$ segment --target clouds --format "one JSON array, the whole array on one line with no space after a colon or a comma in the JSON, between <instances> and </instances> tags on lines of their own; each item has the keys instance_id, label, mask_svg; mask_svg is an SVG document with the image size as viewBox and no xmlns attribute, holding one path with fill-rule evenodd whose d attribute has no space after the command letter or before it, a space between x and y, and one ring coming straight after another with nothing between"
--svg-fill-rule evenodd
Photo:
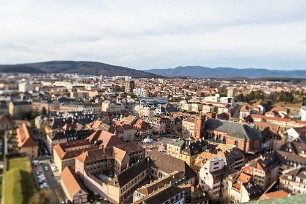
<instances>
[{"instance_id":1,"label":"clouds","mask_svg":"<svg viewBox=\"0 0 306 204\"><path fill-rule=\"evenodd\" d=\"M156 1L130 0L126 1L76 0L55 1L41 0L20 0L8 1L0 0L1 4L0 11L0 63L13 63L53 60L88 60L97 61L141 69L173 67L183 65L223 66L244 67L260 67L292 69L304 69L306 62L306 47L304 42L306 34L306 15L304 11L306 1L284 0L259 1L243 0L186 1L180 0Z\"/></svg>"}]
</instances>

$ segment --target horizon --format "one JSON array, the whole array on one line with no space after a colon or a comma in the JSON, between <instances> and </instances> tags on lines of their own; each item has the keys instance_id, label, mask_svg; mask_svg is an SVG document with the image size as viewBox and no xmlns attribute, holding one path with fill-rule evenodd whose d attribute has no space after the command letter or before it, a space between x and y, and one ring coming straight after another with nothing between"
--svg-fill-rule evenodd
<instances>
[{"instance_id":1,"label":"horizon","mask_svg":"<svg viewBox=\"0 0 306 204\"><path fill-rule=\"evenodd\" d=\"M123 1L99 1L95 0L85 3L81 0L55 1L40 1L30 0L26 2L19 0L14 1L3 1L0 10L0 18L4 19L0 35L0 64L14 64L51 61L62 59L69 61L93 61L141 70L172 68L197 64L204 67L210 67L257 68L273 70L305 70L306 58L306 14L304 10L306 2L301 0L269 1L260 0L255 2L251 1L237 0L234 4L225 0L212 1L191 1L187 3L183 1Z\"/></svg>"},{"instance_id":2,"label":"horizon","mask_svg":"<svg viewBox=\"0 0 306 204\"><path fill-rule=\"evenodd\" d=\"M24 63L10 64L1 64L0 62L0 66L7 65L12 66L16 65L29 64L41 63L56 62L87 62L100 63L107 64L112 66L116 66L133 69L141 71L145 71L159 69L174 69L182 67L184 68L189 67L197 67L215 69L221 68L238 69L257 69L262 70L281 71L305 71L305 69L284 69L276 68L276 69L257 67L246 67L242 68L238 67L231 67L227 66L221 67L211 67L200 65L190 65L182 66L170 67L158 68L140 69L129 67L122 65L118 65L110 63L101 62L97 61L93 61L77 60L49 60L45 61L29 62Z\"/></svg>"}]
</instances>

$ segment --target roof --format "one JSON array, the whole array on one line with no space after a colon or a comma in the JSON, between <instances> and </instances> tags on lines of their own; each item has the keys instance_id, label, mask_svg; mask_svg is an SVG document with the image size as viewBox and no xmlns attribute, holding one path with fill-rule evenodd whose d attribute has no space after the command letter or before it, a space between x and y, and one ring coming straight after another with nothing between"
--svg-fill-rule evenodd
<instances>
[{"instance_id":1,"label":"roof","mask_svg":"<svg viewBox=\"0 0 306 204\"><path fill-rule=\"evenodd\" d=\"M279 191L272 192L264 194L261 196L260 200L263 200L277 198L286 197L290 194L288 193L287 192L283 190L279 190Z\"/></svg>"},{"instance_id":2,"label":"roof","mask_svg":"<svg viewBox=\"0 0 306 204\"><path fill-rule=\"evenodd\" d=\"M299 204L304 204L306 199L306 195L291 195L291 196L280 198L271 199L267 200L256 200L248 202L247 204L286 204L290 203Z\"/></svg>"},{"instance_id":3,"label":"roof","mask_svg":"<svg viewBox=\"0 0 306 204\"><path fill-rule=\"evenodd\" d=\"M120 187L124 186L126 184L136 177L141 173L150 168L149 159L147 158L144 159L136 163L129 168L117 175L117 180Z\"/></svg>"},{"instance_id":4,"label":"roof","mask_svg":"<svg viewBox=\"0 0 306 204\"><path fill-rule=\"evenodd\" d=\"M83 190L86 194L87 192L85 188L78 178L75 173L71 171L69 167L67 167L62 171L61 176L61 180L65 186L69 193L72 197L78 193L78 192L82 190L82 192Z\"/></svg>"},{"instance_id":5,"label":"roof","mask_svg":"<svg viewBox=\"0 0 306 204\"><path fill-rule=\"evenodd\" d=\"M235 122L220 120L209 118L205 123L205 129L207 130L223 132L227 133L228 135L229 136L241 139L254 140L261 140L262 136L258 130L255 127L248 124L242 124Z\"/></svg>"},{"instance_id":6,"label":"roof","mask_svg":"<svg viewBox=\"0 0 306 204\"><path fill-rule=\"evenodd\" d=\"M165 187L160 189L154 192L148 196L134 203L158 204L162 203L177 195L183 191L184 190L180 188L175 186L167 186Z\"/></svg>"},{"instance_id":7,"label":"roof","mask_svg":"<svg viewBox=\"0 0 306 204\"><path fill-rule=\"evenodd\" d=\"M29 147L38 146L38 143L32 139L29 133L28 128L24 122L18 129L17 127L17 135L18 147Z\"/></svg>"},{"instance_id":8,"label":"roof","mask_svg":"<svg viewBox=\"0 0 306 204\"><path fill-rule=\"evenodd\" d=\"M150 157L151 161L151 166L154 168L156 168L164 172L169 174L175 171L181 171L185 172L185 176L187 181L195 177L196 177L196 172L193 171L185 161L181 160L157 151L150 151L146 154Z\"/></svg>"},{"instance_id":9,"label":"roof","mask_svg":"<svg viewBox=\"0 0 306 204\"><path fill-rule=\"evenodd\" d=\"M105 147L109 147L119 145L124 143L120 138L113 134L109 132L101 130L98 130L93 133L87 138L91 143L99 140L102 141L102 145Z\"/></svg>"}]
</instances>

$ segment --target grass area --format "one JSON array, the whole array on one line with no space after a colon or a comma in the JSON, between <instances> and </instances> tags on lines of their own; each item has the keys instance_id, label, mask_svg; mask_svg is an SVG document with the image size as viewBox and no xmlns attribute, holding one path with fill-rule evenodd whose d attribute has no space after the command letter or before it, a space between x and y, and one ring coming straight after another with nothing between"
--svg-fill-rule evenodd
<instances>
[{"instance_id":1,"label":"grass area","mask_svg":"<svg viewBox=\"0 0 306 204\"><path fill-rule=\"evenodd\" d=\"M3 178L1 174L0 179L0 199L1 201L2 193L2 182Z\"/></svg>"},{"instance_id":2,"label":"grass area","mask_svg":"<svg viewBox=\"0 0 306 204\"><path fill-rule=\"evenodd\" d=\"M31 170L31 166L30 161L28 157L22 157L20 158L15 158L9 159L8 166L8 170L5 175L5 203L8 204L18 204L29 203L30 200L33 195L37 192L35 186L34 179Z\"/></svg>"}]
</instances>

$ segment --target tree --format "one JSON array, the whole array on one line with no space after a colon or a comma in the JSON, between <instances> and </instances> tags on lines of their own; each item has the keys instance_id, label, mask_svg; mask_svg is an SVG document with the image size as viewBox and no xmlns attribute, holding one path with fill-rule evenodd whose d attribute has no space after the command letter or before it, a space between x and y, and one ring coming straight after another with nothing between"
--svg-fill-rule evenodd
<instances>
[{"instance_id":1,"label":"tree","mask_svg":"<svg viewBox=\"0 0 306 204\"><path fill-rule=\"evenodd\" d=\"M41 113L42 115L46 115L47 113L47 111L45 107L43 107Z\"/></svg>"}]
</instances>

